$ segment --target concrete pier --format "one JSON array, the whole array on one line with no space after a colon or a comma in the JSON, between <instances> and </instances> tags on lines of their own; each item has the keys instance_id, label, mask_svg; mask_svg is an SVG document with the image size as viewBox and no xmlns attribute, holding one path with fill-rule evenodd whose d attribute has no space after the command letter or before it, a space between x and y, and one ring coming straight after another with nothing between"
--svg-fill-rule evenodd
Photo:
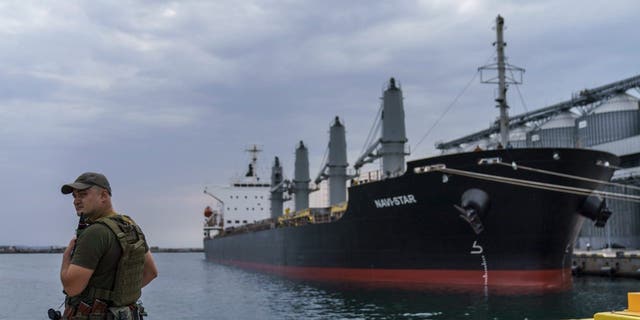
<instances>
[{"instance_id":1,"label":"concrete pier","mask_svg":"<svg viewBox=\"0 0 640 320\"><path fill-rule=\"evenodd\" d=\"M577 276L582 275L597 275L615 277L627 277L640 278L640 250L604 249L600 250L593 250L589 251L583 250L574 250L572 262L572 273Z\"/></svg>"}]
</instances>

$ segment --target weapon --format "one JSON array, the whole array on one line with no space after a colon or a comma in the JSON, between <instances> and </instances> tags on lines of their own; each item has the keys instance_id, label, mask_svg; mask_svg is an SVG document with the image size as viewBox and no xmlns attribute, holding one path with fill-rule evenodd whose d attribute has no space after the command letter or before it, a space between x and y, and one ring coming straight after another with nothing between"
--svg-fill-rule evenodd
<instances>
[{"instance_id":1,"label":"weapon","mask_svg":"<svg viewBox=\"0 0 640 320\"><path fill-rule=\"evenodd\" d=\"M76 231L76 237L79 237L85 228L86 229L89 225L86 221L84 214L80 214L78 224Z\"/></svg>"},{"instance_id":2,"label":"weapon","mask_svg":"<svg viewBox=\"0 0 640 320\"><path fill-rule=\"evenodd\" d=\"M84 229L85 229L89 226L88 225L85 218L83 214L80 214L78 224L76 230L76 239L80 236ZM51 308L47 311L49 319L57 320L62 319L62 315L60 312ZM65 308L65 317L67 317L71 315L66 312L72 313L71 308ZM71 252L72 257L75 251L75 245ZM89 309L90 311L90 306Z\"/></svg>"},{"instance_id":3,"label":"weapon","mask_svg":"<svg viewBox=\"0 0 640 320\"><path fill-rule=\"evenodd\" d=\"M78 224L76 230L76 239L79 238L82 233L89 225L86 221L84 214L80 213L79 218ZM71 252L71 255L72 257L75 251L75 245L73 249Z\"/></svg>"},{"instance_id":4,"label":"weapon","mask_svg":"<svg viewBox=\"0 0 640 320\"><path fill-rule=\"evenodd\" d=\"M143 305L141 300L139 300L137 304L137 310L139 317L140 320L143 320L145 316L149 316L148 315Z\"/></svg>"},{"instance_id":5,"label":"weapon","mask_svg":"<svg viewBox=\"0 0 640 320\"><path fill-rule=\"evenodd\" d=\"M58 320L62 319L62 315L61 315L60 311L57 311L51 308L50 308L47 313L48 313L48 317L49 319Z\"/></svg>"}]
</instances>

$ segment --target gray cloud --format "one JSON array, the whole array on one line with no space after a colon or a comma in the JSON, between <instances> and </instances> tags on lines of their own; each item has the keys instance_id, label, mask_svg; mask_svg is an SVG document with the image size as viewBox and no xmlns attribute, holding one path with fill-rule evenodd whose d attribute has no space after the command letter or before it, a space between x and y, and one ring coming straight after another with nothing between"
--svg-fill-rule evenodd
<instances>
[{"instance_id":1,"label":"gray cloud","mask_svg":"<svg viewBox=\"0 0 640 320\"><path fill-rule=\"evenodd\" d=\"M144 227L153 246L200 246L201 210L210 200L201 193L204 184L226 184L233 174L245 169L243 148L256 142L266 149L261 158L265 173L276 154L281 158L288 176L292 170L294 147L301 138L309 148L312 174L316 173L327 143L329 124L336 114L346 122L351 163L359 155L377 109L383 86L390 76L397 77L404 88L409 142L413 147L472 77L476 69L493 56L493 22L498 12L506 17L509 62L527 68L525 83L520 89L529 110L570 98L571 93L586 87L601 85L637 74L634 14L640 6L636 1L617 1L613 4L572 1L423 1L384 2L356 1L303 2L295 1L180 1L69 1L62 3L3 2L0 6L0 175L6 183L0 185L4 208L0 216L7 222L0 229L0 244L66 244L75 224L70 198L61 195L58 188L84 171L104 171L113 182L115 208L132 215ZM492 87L475 82L420 146L413 151L413 157L432 155L434 141L451 139L486 127L496 118ZM525 111L513 86L509 96L513 114Z\"/></svg>"}]
</instances>

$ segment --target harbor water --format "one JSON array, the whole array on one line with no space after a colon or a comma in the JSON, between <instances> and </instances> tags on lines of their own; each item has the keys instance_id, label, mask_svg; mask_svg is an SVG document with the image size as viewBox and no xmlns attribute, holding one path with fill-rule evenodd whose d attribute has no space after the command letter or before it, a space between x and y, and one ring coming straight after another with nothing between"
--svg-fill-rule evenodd
<instances>
[{"instance_id":1,"label":"harbor water","mask_svg":"<svg viewBox=\"0 0 640 320\"><path fill-rule=\"evenodd\" d=\"M158 319L564 319L592 317L595 312L625 309L626 305L626 292L640 290L640 279L612 279L600 277L583 277L574 279L573 289L564 293L511 295L438 291L413 291L355 287L294 281L275 276L246 271L205 261L203 253L156 253L155 257L161 276L143 290L143 302L151 320ZM60 254L0 254L0 320L47 319L46 312L49 307L59 308L63 300L59 278Z\"/></svg>"}]
</instances>

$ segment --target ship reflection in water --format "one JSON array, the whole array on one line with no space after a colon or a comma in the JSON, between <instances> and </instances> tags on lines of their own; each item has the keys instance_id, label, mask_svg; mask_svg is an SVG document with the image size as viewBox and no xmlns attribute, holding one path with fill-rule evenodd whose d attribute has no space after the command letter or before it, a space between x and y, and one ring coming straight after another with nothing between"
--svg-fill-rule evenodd
<instances>
[{"instance_id":1,"label":"ship reflection in water","mask_svg":"<svg viewBox=\"0 0 640 320\"><path fill-rule=\"evenodd\" d=\"M293 281L285 278L213 264L207 264L206 268L211 280L217 279L216 287L231 295L223 299L232 305L221 309L218 314L225 320L228 313L238 301L251 301L255 303L246 307L246 312L261 312L260 319L465 319L564 319L591 318L594 313L606 310L620 310L626 308L626 293L637 289L637 279L618 279L614 280L604 277L576 278L572 289L562 292L540 294L536 293L512 295L492 291L488 296L483 292L473 292L452 288L432 287L427 290L408 290L356 285L349 283L329 283L325 282ZM219 301L223 298L210 297L211 301ZM226 284L234 289L227 290ZM256 295L265 299L256 299Z\"/></svg>"},{"instance_id":2,"label":"ship reflection in water","mask_svg":"<svg viewBox=\"0 0 640 320\"><path fill-rule=\"evenodd\" d=\"M376 319L562 319L591 318L595 313L610 310L621 310L626 308L626 293L637 289L637 280L612 281L606 278L591 278L587 279L577 279L572 290L554 293L509 294L473 292L451 288L432 288L418 291L399 289L364 287L340 284L288 282L291 290L303 300L302 304L309 307L308 314L311 318L323 318Z\"/></svg>"}]
</instances>

